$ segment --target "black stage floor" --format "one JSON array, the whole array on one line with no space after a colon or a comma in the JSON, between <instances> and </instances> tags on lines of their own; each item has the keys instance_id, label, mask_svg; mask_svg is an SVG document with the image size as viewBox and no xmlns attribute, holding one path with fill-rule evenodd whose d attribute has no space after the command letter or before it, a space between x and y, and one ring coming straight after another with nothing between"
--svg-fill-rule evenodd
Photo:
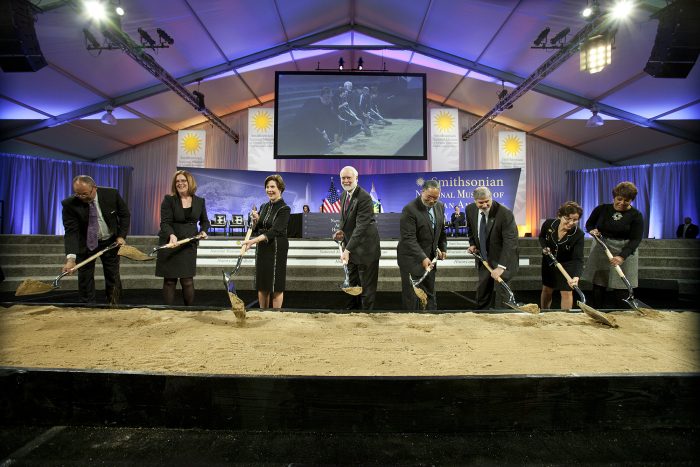
<instances>
[{"instance_id":1,"label":"black stage floor","mask_svg":"<svg viewBox=\"0 0 700 467\"><path fill-rule=\"evenodd\" d=\"M284 308L299 310L331 310L343 311L349 306L350 296L339 290L331 292L325 291L286 291L284 298ZM635 297L655 308L663 309L700 311L700 296L680 296L676 291L635 288ZM77 290L57 290L41 295L15 297L13 292L0 292L0 303L6 304L17 303L44 303L73 304L78 303ZM438 291L438 310L453 311L475 309L474 291L451 292L447 291ZM163 306L161 290L148 289L132 289L123 291L120 304L127 306ZM228 297L223 290L196 290L195 307L230 308ZM401 294L397 292L380 292L376 296L375 311L401 311ZM516 298L519 302L539 304L540 291L514 291ZM257 308L257 295L255 291L239 290L239 295L249 309ZM598 309L628 309L627 305L621 302L616 305L609 301L606 306ZM178 307L183 305L178 288L174 305ZM98 290L97 295L98 304L104 303L104 292ZM558 306L558 294L555 293L553 306Z\"/></svg>"},{"instance_id":2,"label":"black stage floor","mask_svg":"<svg viewBox=\"0 0 700 467\"><path fill-rule=\"evenodd\" d=\"M40 466L137 465L141 466L250 465L485 465L634 465L689 466L698 465L698 433L692 429L561 431L474 432L451 434L389 433L247 432L223 430L93 427L25 427L0 427L0 466Z\"/></svg>"}]
</instances>

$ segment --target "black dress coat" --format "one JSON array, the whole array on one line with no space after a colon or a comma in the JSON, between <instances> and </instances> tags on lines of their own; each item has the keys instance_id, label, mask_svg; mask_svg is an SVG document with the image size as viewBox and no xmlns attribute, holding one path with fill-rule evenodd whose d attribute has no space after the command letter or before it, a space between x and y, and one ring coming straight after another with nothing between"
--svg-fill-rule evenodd
<instances>
[{"instance_id":1,"label":"black dress coat","mask_svg":"<svg viewBox=\"0 0 700 467\"><path fill-rule=\"evenodd\" d=\"M539 237L539 243L542 248L547 247L571 277L580 277L583 271L584 257L584 233L578 226L574 226L562 239L558 238L559 219L547 219L541 226ZM556 267L552 265L549 257L543 255L541 272L543 285L557 290L572 291L564 277Z\"/></svg>"},{"instance_id":2,"label":"black dress coat","mask_svg":"<svg viewBox=\"0 0 700 467\"><path fill-rule=\"evenodd\" d=\"M373 209L373 202L369 193L358 185L352 195L347 212L344 208L348 192L344 192L341 196L341 220L338 228L344 232L345 248L350 251L350 263L357 264L369 264L379 259L381 255L379 235Z\"/></svg>"}]
</instances>

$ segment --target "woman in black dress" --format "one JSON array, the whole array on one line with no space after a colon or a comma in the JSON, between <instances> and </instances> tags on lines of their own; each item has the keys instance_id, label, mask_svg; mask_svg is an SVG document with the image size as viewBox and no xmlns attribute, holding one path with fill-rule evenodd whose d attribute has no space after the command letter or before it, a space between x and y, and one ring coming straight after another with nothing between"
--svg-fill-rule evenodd
<instances>
[{"instance_id":1,"label":"woman in black dress","mask_svg":"<svg viewBox=\"0 0 700 467\"><path fill-rule=\"evenodd\" d=\"M584 235L577 225L583 212L581 207L577 203L569 201L565 203L559 208L556 219L547 219L540 228L539 242L543 249L542 274L541 308L546 309L551 307L553 291L559 289L561 296L560 309L569 309L573 307L573 300L572 287L577 286L583 269L584 243ZM572 278L569 283L546 255L551 252Z\"/></svg>"},{"instance_id":2,"label":"woman in black dress","mask_svg":"<svg viewBox=\"0 0 700 467\"><path fill-rule=\"evenodd\" d=\"M603 248L594 243L587 261L585 273L582 278L593 283L595 305L599 307L606 307L605 298L605 291L609 288L614 290L616 301L613 306L617 307L622 305L621 299L626 297L628 292L625 284L613 270L614 266L620 266L633 288L638 285L638 257L636 251L641 241L644 229L644 221L641 212L631 206L638 192L636 186L630 182L621 182L612 191L613 203L599 205L594 209L586 222L586 230L592 235L601 235L614 257L609 260Z\"/></svg>"},{"instance_id":3,"label":"woman in black dress","mask_svg":"<svg viewBox=\"0 0 700 467\"><path fill-rule=\"evenodd\" d=\"M180 170L173 176L171 187L171 194L165 196L161 204L161 219L159 236L159 245L172 245L179 240L194 236L199 232L201 238L206 238L210 223L208 218L204 199L195 195L197 185L192 175L188 171ZM163 287L163 295L165 304L169 305L173 304L178 278L181 285L184 304L189 306L194 304L194 283L193 278L196 273L197 240L178 246L159 250L156 265L156 276L164 278Z\"/></svg>"},{"instance_id":4,"label":"woman in black dress","mask_svg":"<svg viewBox=\"0 0 700 467\"><path fill-rule=\"evenodd\" d=\"M282 308L286 277L286 267L289 244L287 237L287 226L289 221L291 210L281 197L285 187L284 181L280 175L276 174L268 176L265 180L264 185L269 202L262 205L259 212L252 211L251 216L254 227L253 233L255 237L243 242L247 250L252 244L257 244L256 253L256 270L255 285L258 291L258 299L260 308Z\"/></svg>"}]
</instances>

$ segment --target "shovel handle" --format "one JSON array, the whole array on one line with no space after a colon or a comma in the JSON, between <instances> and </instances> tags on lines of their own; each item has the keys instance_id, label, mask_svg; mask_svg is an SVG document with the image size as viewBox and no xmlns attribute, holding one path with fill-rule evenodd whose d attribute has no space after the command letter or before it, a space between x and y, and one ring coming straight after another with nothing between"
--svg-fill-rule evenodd
<instances>
[{"instance_id":1,"label":"shovel handle","mask_svg":"<svg viewBox=\"0 0 700 467\"><path fill-rule=\"evenodd\" d=\"M244 239L244 241L248 241L250 239L252 232L252 228L251 226L248 230ZM239 256L243 256L244 255L246 251L245 249L245 245L242 245L240 251Z\"/></svg>"},{"instance_id":2,"label":"shovel handle","mask_svg":"<svg viewBox=\"0 0 700 467\"><path fill-rule=\"evenodd\" d=\"M485 259L478 254L474 253L471 253L475 258L481 261L481 262L487 270L492 274L493 270ZM500 276L495 280L500 283L504 283L502 278Z\"/></svg>"},{"instance_id":3,"label":"shovel handle","mask_svg":"<svg viewBox=\"0 0 700 467\"><path fill-rule=\"evenodd\" d=\"M609 259L613 259L613 255L603 240L597 236L593 236L603 248L606 254ZM621 279L626 279L625 275L620 266L615 264L614 268L616 272Z\"/></svg>"},{"instance_id":4,"label":"shovel handle","mask_svg":"<svg viewBox=\"0 0 700 467\"><path fill-rule=\"evenodd\" d=\"M70 273L74 272L83 266L93 261L108 251L119 246L119 245L116 241L110 245L102 250L87 258L74 266L69 272Z\"/></svg>"}]
</instances>

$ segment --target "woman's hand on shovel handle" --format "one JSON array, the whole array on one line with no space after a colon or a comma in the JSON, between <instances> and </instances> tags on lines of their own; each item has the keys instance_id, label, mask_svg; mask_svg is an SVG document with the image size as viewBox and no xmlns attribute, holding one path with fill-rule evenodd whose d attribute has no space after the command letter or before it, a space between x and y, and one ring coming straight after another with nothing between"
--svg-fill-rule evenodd
<instances>
[{"instance_id":1,"label":"woman's hand on shovel handle","mask_svg":"<svg viewBox=\"0 0 700 467\"><path fill-rule=\"evenodd\" d=\"M615 266L619 266L624 263L624 258L623 258L620 256L614 256L614 257L610 259L610 261L611 265Z\"/></svg>"},{"instance_id":2,"label":"woman's hand on shovel handle","mask_svg":"<svg viewBox=\"0 0 700 467\"><path fill-rule=\"evenodd\" d=\"M169 237L169 241L168 245L171 249L173 247L178 240L176 236L173 234L172 233Z\"/></svg>"},{"instance_id":3,"label":"woman's hand on shovel handle","mask_svg":"<svg viewBox=\"0 0 700 467\"><path fill-rule=\"evenodd\" d=\"M579 277L574 277L569 281L567 281L569 286L573 288L574 287L578 286L579 281Z\"/></svg>"},{"instance_id":4,"label":"woman's hand on shovel handle","mask_svg":"<svg viewBox=\"0 0 700 467\"><path fill-rule=\"evenodd\" d=\"M590 235L598 237L599 235L600 237L600 231L599 233L598 229L592 229L589 233Z\"/></svg>"}]
</instances>

